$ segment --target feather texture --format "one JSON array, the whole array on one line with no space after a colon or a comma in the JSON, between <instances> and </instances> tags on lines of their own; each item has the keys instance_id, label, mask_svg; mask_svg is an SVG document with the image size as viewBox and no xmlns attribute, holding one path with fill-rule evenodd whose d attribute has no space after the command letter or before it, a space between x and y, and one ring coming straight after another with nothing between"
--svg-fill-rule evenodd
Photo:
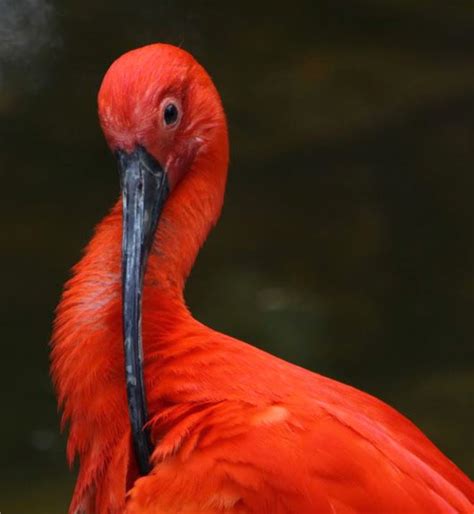
<instances>
[{"instance_id":1,"label":"feather texture","mask_svg":"<svg viewBox=\"0 0 474 514\"><path fill-rule=\"evenodd\" d=\"M135 128L129 114L143 120L129 103L139 96L141 109L155 110L155 96L149 90L165 81L166 94L179 86L184 92L181 101L190 114L184 132L201 144L191 155L184 139L176 141L177 154L168 155L162 147L149 150L163 162L177 163L181 151L194 157L182 161L189 169L174 168L179 180L165 205L148 263L143 294L143 341L149 425L154 446L152 473L139 479L132 449L123 368L120 255L122 210L119 202L100 224L65 289L57 314L52 343L52 374L63 413L63 425L69 424L68 459L79 458L80 469L69 514L296 514L402 514L473 513L473 483L408 420L381 401L358 390L296 366L200 324L190 315L183 298L183 286L202 243L219 215L222 206L228 158L227 130L220 100L206 73L184 51L164 45L152 45L126 55L114 64L104 81L99 98L107 139L132 141ZM139 122L144 145L152 137L146 132L154 127ZM192 114L198 110L201 122L192 119ZM150 112L143 112L143 119L152 119Z\"/></svg>"}]
</instances>

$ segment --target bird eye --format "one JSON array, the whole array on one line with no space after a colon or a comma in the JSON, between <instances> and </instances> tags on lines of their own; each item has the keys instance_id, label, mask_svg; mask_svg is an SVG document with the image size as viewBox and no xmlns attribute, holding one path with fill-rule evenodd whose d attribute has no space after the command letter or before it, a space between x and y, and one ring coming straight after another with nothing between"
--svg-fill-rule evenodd
<instances>
[{"instance_id":1,"label":"bird eye","mask_svg":"<svg viewBox=\"0 0 474 514\"><path fill-rule=\"evenodd\" d=\"M174 103L170 103L165 106L163 117L164 117L164 122L166 126L170 126L175 125L178 119L178 113L179 115L178 109Z\"/></svg>"}]
</instances>

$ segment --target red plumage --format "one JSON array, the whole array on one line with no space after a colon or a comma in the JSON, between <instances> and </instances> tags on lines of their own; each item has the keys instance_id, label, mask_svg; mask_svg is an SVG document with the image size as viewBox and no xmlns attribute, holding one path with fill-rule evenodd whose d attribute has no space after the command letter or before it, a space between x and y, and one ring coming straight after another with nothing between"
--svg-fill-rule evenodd
<instances>
[{"instance_id":1,"label":"red plumage","mask_svg":"<svg viewBox=\"0 0 474 514\"><path fill-rule=\"evenodd\" d=\"M223 200L228 158L227 128L219 96L206 73L187 52L167 45L152 45L126 54L115 62L106 75L99 96L99 114L111 149L142 145L165 166L173 189L165 206L148 261L143 297L143 340L149 425L154 446L152 473L139 479L132 449L123 369L121 277L120 261L122 209L119 203L101 223L66 287L59 307L53 336L52 373L63 412L63 423L69 423L68 460L79 457L80 469L70 512L93 514L175 514L251 514L473 513L473 483L408 420L379 400L353 388L298 367L202 325L191 316L183 299L183 287L200 247L219 215ZM171 95L184 110L180 128L172 135L156 123L160 102Z\"/></svg>"}]
</instances>

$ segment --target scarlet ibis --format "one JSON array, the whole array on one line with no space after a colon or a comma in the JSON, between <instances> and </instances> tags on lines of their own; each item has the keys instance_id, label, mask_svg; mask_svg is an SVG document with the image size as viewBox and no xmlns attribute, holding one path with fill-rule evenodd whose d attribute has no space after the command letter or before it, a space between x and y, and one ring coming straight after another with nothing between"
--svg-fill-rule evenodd
<instances>
[{"instance_id":1,"label":"scarlet ibis","mask_svg":"<svg viewBox=\"0 0 474 514\"><path fill-rule=\"evenodd\" d=\"M80 466L70 514L218 514L264 514L473 513L473 483L406 418L379 400L363 392L284 361L236 339L210 329L193 318L183 300L183 289L199 249L219 216L223 202L228 163L228 140L226 119L219 95L206 71L183 49L158 43L128 52L110 65L98 94L99 117L106 139L118 162L123 197L99 225L65 289L57 312L52 345L52 372L65 424L70 424L67 451L70 462L78 457Z\"/></svg>"}]
</instances>

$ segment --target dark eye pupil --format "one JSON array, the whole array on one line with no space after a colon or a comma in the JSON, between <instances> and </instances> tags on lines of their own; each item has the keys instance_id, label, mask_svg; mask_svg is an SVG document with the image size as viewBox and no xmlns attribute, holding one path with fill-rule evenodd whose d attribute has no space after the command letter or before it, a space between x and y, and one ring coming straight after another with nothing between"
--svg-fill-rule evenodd
<instances>
[{"instance_id":1,"label":"dark eye pupil","mask_svg":"<svg viewBox=\"0 0 474 514\"><path fill-rule=\"evenodd\" d=\"M178 116L178 110L174 103L170 103L165 107L164 114L164 120L166 125L170 125L174 124L177 120Z\"/></svg>"}]
</instances>

